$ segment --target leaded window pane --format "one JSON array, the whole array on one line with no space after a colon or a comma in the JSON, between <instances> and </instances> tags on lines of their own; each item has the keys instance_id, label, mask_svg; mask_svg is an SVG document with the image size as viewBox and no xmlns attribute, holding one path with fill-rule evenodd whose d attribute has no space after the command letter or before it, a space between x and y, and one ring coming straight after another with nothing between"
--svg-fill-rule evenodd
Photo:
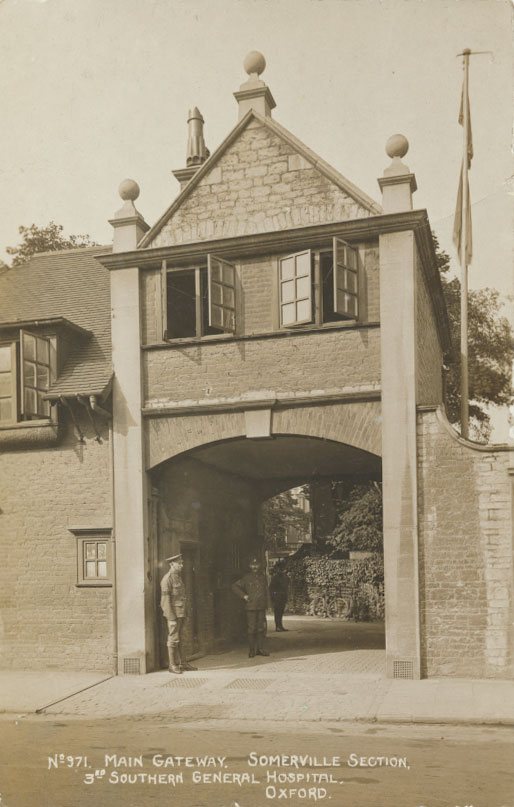
<instances>
[{"instance_id":1,"label":"leaded window pane","mask_svg":"<svg viewBox=\"0 0 514 807\"><path fill-rule=\"evenodd\" d=\"M282 286L282 302L287 303L293 301L295 298L295 281L291 280L283 283Z\"/></svg>"},{"instance_id":2,"label":"leaded window pane","mask_svg":"<svg viewBox=\"0 0 514 807\"><path fill-rule=\"evenodd\" d=\"M96 561L86 561L85 568L85 576L88 578L93 578L97 576L96 571Z\"/></svg>"},{"instance_id":3,"label":"leaded window pane","mask_svg":"<svg viewBox=\"0 0 514 807\"><path fill-rule=\"evenodd\" d=\"M290 257L281 260L281 280L287 280L295 277L295 261L294 257Z\"/></svg>"},{"instance_id":4,"label":"leaded window pane","mask_svg":"<svg viewBox=\"0 0 514 807\"><path fill-rule=\"evenodd\" d=\"M28 333L24 332L23 337L23 345L24 357L25 359L35 361L36 359L36 348L35 337Z\"/></svg>"},{"instance_id":5,"label":"leaded window pane","mask_svg":"<svg viewBox=\"0 0 514 807\"><path fill-rule=\"evenodd\" d=\"M100 543L100 541L97 545L97 557L100 559L106 559L107 555L107 544L105 543Z\"/></svg>"},{"instance_id":6,"label":"leaded window pane","mask_svg":"<svg viewBox=\"0 0 514 807\"><path fill-rule=\"evenodd\" d=\"M283 324L286 325L294 323L296 320L296 307L295 303L289 303L282 306L282 314Z\"/></svg>"},{"instance_id":7,"label":"leaded window pane","mask_svg":"<svg viewBox=\"0 0 514 807\"><path fill-rule=\"evenodd\" d=\"M31 387L36 387L36 365L33 363L25 360L24 365L24 380L25 384Z\"/></svg>"},{"instance_id":8,"label":"leaded window pane","mask_svg":"<svg viewBox=\"0 0 514 807\"><path fill-rule=\"evenodd\" d=\"M107 577L107 564L105 560L100 560L97 565L98 567L98 577L104 578Z\"/></svg>"},{"instance_id":9,"label":"leaded window pane","mask_svg":"<svg viewBox=\"0 0 514 807\"><path fill-rule=\"evenodd\" d=\"M0 346L0 372L6 372L11 370L11 345L4 346Z\"/></svg>"},{"instance_id":10,"label":"leaded window pane","mask_svg":"<svg viewBox=\"0 0 514 807\"><path fill-rule=\"evenodd\" d=\"M0 396L5 397L11 395L11 373L0 373Z\"/></svg>"},{"instance_id":11,"label":"leaded window pane","mask_svg":"<svg viewBox=\"0 0 514 807\"><path fill-rule=\"evenodd\" d=\"M47 339L38 338L37 341L37 361L49 365L49 344Z\"/></svg>"},{"instance_id":12,"label":"leaded window pane","mask_svg":"<svg viewBox=\"0 0 514 807\"><path fill-rule=\"evenodd\" d=\"M302 321L309 320L311 315L311 309L310 300L300 300L297 305L297 317L298 321Z\"/></svg>"},{"instance_id":13,"label":"leaded window pane","mask_svg":"<svg viewBox=\"0 0 514 807\"><path fill-rule=\"evenodd\" d=\"M296 282L296 294L297 298L305 298L310 296L310 276L299 278Z\"/></svg>"},{"instance_id":14,"label":"leaded window pane","mask_svg":"<svg viewBox=\"0 0 514 807\"><path fill-rule=\"evenodd\" d=\"M0 421L10 421L12 418L12 401L9 399L0 399Z\"/></svg>"}]
</instances>

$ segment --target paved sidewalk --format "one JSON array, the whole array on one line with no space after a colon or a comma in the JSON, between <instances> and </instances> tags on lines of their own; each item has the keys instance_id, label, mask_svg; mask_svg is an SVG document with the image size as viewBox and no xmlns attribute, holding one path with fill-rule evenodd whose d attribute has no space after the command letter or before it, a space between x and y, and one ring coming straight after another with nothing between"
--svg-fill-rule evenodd
<instances>
[{"instance_id":1,"label":"paved sidewalk","mask_svg":"<svg viewBox=\"0 0 514 807\"><path fill-rule=\"evenodd\" d=\"M0 712L26 714L41 710L40 714L78 719L113 717L122 715L163 714L176 721L216 721L329 722L351 720L395 722L464 722L514 724L514 681L491 681L466 679L392 680L386 678L383 627L312 618L288 617L288 634L270 632L267 641L270 657L248 658L244 647L197 660L198 671L176 675L161 671L144 676L110 677L100 674L37 672L0 672Z\"/></svg>"}]
</instances>

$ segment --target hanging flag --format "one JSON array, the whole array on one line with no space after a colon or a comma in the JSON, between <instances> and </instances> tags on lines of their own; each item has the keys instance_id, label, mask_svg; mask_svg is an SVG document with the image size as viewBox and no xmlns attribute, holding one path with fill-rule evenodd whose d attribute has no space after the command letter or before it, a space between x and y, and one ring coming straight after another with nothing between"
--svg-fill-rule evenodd
<instances>
[{"instance_id":1,"label":"hanging flag","mask_svg":"<svg viewBox=\"0 0 514 807\"><path fill-rule=\"evenodd\" d=\"M464 208L464 183L465 181L467 203L465 212L466 216L466 230L465 261L466 265L470 265L472 258L472 229L470 199L468 173L473 156L473 149L471 125L469 96L465 90L465 83L462 90L458 122L462 126L464 126L464 102L467 106L466 155L466 159L463 158L460 174L457 198L454 221L453 240L458 252L459 260L462 265L462 237Z\"/></svg>"},{"instance_id":2,"label":"hanging flag","mask_svg":"<svg viewBox=\"0 0 514 807\"><path fill-rule=\"evenodd\" d=\"M472 136L470 110L469 94L466 99L467 109L467 154L468 158L467 163L467 168L471 168L471 163L473 156L473 149ZM464 124L464 97L465 89L463 85L462 91L458 122L462 127Z\"/></svg>"}]
</instances>

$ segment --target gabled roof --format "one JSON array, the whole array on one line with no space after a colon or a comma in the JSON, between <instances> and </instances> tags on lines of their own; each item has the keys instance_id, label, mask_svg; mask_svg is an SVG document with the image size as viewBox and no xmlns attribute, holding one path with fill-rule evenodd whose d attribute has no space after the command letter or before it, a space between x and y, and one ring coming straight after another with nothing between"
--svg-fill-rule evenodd
<instances>
[{"instance_id":1,"label":"gabled roof","mask_svg":"<svg viewBox=\"0 0 514 807\"><path fill-rule=\"evenodd\" d=\"M380 205L332 167L279 123L269 117L263 116L251 109L235 126L227 137L201 167L161 217L149 230L138 244L138 248L147 247L199 184L204 176L212 170L221 157L253 119L270 130L295 150L301 156L343 192L375 216L383 213Z\"/></svg>"},{"instance_id":2,"label":"gabled roof","mask_svg":"<svg viewBox=\"0 0 514 807\"><path fill-rule=\"evenodd\" d=\"M92 394L101 395L108 387L112 375L111 360L110 291L109 272L94 257L109 251L110 247L100 246L37 254L21 266L12 268L0 275L0 328L27 327L32 323L55 320L56 327L65 320L89 333L85 334L74 328L78 337L75 341L75 346L51 391L57 395Z\"/></svg>"}]
</instances>

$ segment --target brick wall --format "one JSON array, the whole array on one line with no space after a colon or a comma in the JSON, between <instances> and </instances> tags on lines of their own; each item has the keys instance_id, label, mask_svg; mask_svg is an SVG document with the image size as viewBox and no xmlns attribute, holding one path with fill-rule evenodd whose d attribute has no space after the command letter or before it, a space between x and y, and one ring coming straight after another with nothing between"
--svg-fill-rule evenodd
<instances>
[{"instance_id":1,"label":"brick wall","mask_svg":"<svg viewBox=\"0 0 514 807\"><path fill-rule=\"evenodd\" d=\"M504 678L512 677L514 672L512 491L508 469L513 453L494 449L478 450L459 440L441 413L426 411L418 414L418 435L420 591L424 674L431 676L441 675Z\"/></svg>"},{"instance_id":2,"label":"brick wall","mask_svg":"<svg viewBox=\"0 0 514 807\"><path fill-rule=\"evenodd\" d=\"M337 391L344 387L377 384L380 378L379 328L346 328L341 330L303 331L261 339L242 341L229 340L183 345L178 344L143 352L144 388L146 392L146 406L170 402L231 398L244 394L287 393L306 393L313 390Z\"/></svg>"},{"instance_id":3,"label":"brick wall","mask_svg":"<svg viewBox=\"0 0 514 807\"><path fill-rule=\"evenodd\" d=\"M416 254L416 361L417 366L416 387L416 404L425 405L438 404L442 402L442 368L443 356L437 333L436 322L421 264L420 257Z\"/></svg>"},{"instance_id":4,"label":"brick wall","mask_svg":"<svg viewBox=\"0 0 514 807\"><path fill-rule=\"evenodd\" d=\"M236 325L237 335L245 335L267 333L278 329L279 312L277 298L277 265L278 255L273 255L233 262L237 268L239 284L236 291L238 302ZM162 342L161 309L161 283L160 270L146 269L141 273L142 324L142 345L153 344ZM379 305L379 270L378 247L372 243L359 244L361 272L360 276L361 294L361 322L378 322L380 318ZM310 247L307 241L304 248Z\"/></svg>"},{"instance_id":5,"label":"brick wall","mask_svg":"<svg viewBox=\"0 0 514 807\"><path fill-rule=\"evenodd\" d=\"M200 182L153 240L151 246L155 247L199 241L207 239L281 230L294 227L366 217L372 214L342 191L295 151L291 145L262 125L247 127L228 148L212 169Z\"/></svg>"},{"instance_id":6,"label":"brick wall","mask_svg":"<svg viewBox=\"0 0 514 807\"><path fill-rule=\"evenodd\" d=\"M9 562L0 564L0 664L3 668L111 671L112 665L112 588L77 588L77 538L67 530L69 526L112 527L109 435L107 427L103 426L99 445L87 421L79 414L79 421L86 437L84 444L79 444L71 424L67 422L63 442L54 448L4 451L0 454L0 529L3 556Z\"/></svg>"}]
</instances>

